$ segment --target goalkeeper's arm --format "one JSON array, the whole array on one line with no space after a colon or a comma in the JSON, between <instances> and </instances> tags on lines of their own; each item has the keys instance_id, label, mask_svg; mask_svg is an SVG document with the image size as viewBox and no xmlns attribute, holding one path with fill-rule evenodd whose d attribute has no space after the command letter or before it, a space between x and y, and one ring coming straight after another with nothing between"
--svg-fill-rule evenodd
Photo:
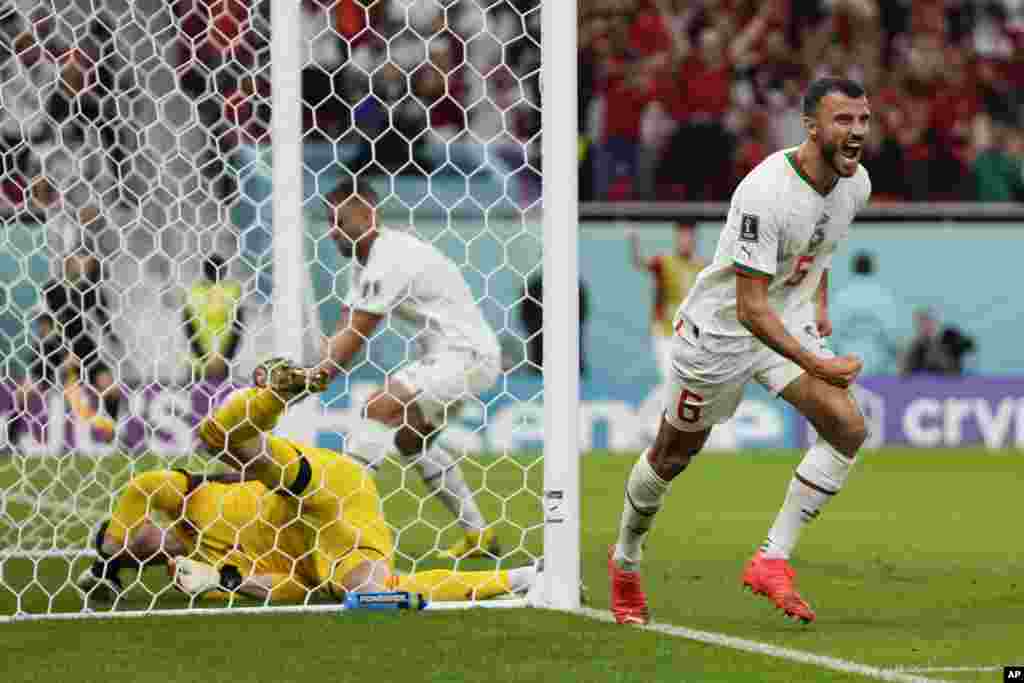
<instances>
[{"instance_id":1,"label":"goalkeeper's arm","mask_svg":"<svg viewBox=\"0 0 1024 683\"><path fill-rule=\"evenodd\" d=\"M238 593L261 601L278 602L291 602L303 600L307 597L310 590L291 575L274 573L254 574L243 578L236 567L228 565L218 569L212 565L188 558L180 557L171 561L171 573L176 587L186 594L198 596L214 592L223 593Z\"/></svg>"}]
</instances>

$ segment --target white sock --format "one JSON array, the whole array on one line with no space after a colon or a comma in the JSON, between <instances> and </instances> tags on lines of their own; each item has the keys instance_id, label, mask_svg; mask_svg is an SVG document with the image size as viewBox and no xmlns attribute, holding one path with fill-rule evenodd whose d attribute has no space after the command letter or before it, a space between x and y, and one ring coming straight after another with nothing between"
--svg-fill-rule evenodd
<instances>
[{"instance_id":1,"label":"white sock","mask_svg":"<svg viewBox=\"0 0 1024 683\"><path fill-rule=\"evenodd\" d=\"M516 593L520 593L525 592L531 588L536 579L537 575L536 567L532 565L510 569L508 571L508 576L511 592Z\"/></svg>"},{"instance_id":2,"label":"white sock","mask_svg":"<svg viewBox=\"0 0 1024 683\"><path fill-rule=\"evenodd\" d=\"M824 504L842 489L855 459L846 458L823 440L819 441L810 449L796 469L796 473L789 485L786 497L766 540L760 548L767 559L789 559L803 529L809 522L818 517ZM814 486L808 486L805 481Z\"/></svg>"},{"instance_id":3,"label":"white sock","mask_svg":"<svg viewBox=\"0 0 1024 683\"><path fill-rule=\"evenodd\" d=\"M789 484L787 495L766 540L761 548L765 557L771 559L789 559L791 553L796 544L803 527L818 516L820 509L831 496L811 488L794 477Z\"/></svg>"},{"instance_id":4,"label":"white sock","mask_svg":"<svg viewBox=\"0 0 1024 683\"><path fill-rule=\"evenodd\" d=\"M488 525L474 499L473 493L465 481L462 473L454 457L446 450L435 443L423 454L413 460L420 472L423 481L427 488L439 498L466 531L480 531Z\"/></svg>"},{"instance_id":5,"label":"white sock","mask_svg":"<svg viewBox=\"0 0 1024 683\"><path fill-rule=\"evenodd\" d=\"M649 463L646 449L637 461L632 469L626 485L625 499L618 539L614 553L614 559L624 569L633 570L642 558L642 545L670 484L658 476Z\"/></svg>"}]
</instances>

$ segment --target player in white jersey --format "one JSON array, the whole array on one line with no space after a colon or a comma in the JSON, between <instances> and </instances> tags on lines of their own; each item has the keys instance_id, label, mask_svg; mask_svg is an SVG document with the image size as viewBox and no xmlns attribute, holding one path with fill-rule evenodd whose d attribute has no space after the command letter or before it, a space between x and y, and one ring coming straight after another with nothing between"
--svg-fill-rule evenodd
<instances>
[{"instance_id":1,"label":"player in white jersey","mask_svg":"<svg viewBox=\"0 0 1024 683\"><path fill-rule=\"evenodd\" d=\"M743 572L743 585L769 598L789 616L810 623L816 616L794 587L794 574L788 560L803 526L818 516L821 507L842 488L866 435L865 421L849 389L862 367L854 355L836 359L822 340L831 334L827 298L828 271L836 246L847 237L854 215L867 204L871 182L859 159L871 117L864 89L852 80L826 78L811 83L805 95L803 109L807 139L798 147L774 153L748 174L736 189L713 263L704 269L675 317L674 378L665 397L664 415L656 442L638 460L629 476L618 542L609 551L608 568L612 586L612 610L619 623L646 623L649 613L639 574L642 544L671 482L703 447L712 427L731 418L751 378L790 403L811 421L820 437L798 465L782 507L765 541Z\"/></svg>"},{"instance_id":2,"label":"player in white jersey","mask_svg":"<svg viewBox=\"0 0 1024 683\"><path fill-rule=\"evenodd\" d=\"M367 419L395 429L394 445L405 460L416 465L426 486L441 499L465 530L465 537L440 555L454 558L495 555L500 552L493 528L489 528L454 457L435 441L462 401L492 388L501 372L501 356L498 338L487 323L458 267L435 247L407 233L377 226L375 205L378 199L371 188L343 180L325 199L335 221L331 235L342 255L353 259L349 290L337 332L328 342L326 358L319 368L335 376L349 363L382 323L412 331L409 361L388 377L385 387L369 397L363 412ZM368 433L351 433L345 451L375 467L385 455L385 447Z\"/></svg>"}]
</instances>

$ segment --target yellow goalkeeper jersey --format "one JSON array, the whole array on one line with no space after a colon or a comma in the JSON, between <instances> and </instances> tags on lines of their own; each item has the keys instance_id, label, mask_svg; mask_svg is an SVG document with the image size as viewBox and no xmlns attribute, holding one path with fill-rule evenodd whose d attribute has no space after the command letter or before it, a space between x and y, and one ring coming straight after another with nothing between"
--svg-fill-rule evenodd
<instances>
[{"instance_id":1,"label":"yellow goalkeeper jersey","mask_svg":"<svg viewBox=\"0 0 1024 683\"><path fill-rule=\"evenodd\" d=\"M243 576L252 573L294 574L298 578L306 578L309 573L300 560L307 554L307 540L301 524L295 524L295 514L281 495L271 492L260 482L229 484L210 482L199 485L189 496L175 527L177 534L190 548L196 558L216 566L235 565Z\"/></svg>"},{"instance_id":2,"label":"yellow goalkeeper jersey","mask_svg":"<svg viewBox=\"0 0 1024 683\"><path fill-rule=\"evenodd\" d=\"M699 259L681 257L674 253L660 255L651 260L650 270L654 276L655 284L655 298L652 319L652 333L657 336L670 337L674 332L672 323L676 312L695 283L698 275L706 264Z\"/></svg>"}]
</instances>

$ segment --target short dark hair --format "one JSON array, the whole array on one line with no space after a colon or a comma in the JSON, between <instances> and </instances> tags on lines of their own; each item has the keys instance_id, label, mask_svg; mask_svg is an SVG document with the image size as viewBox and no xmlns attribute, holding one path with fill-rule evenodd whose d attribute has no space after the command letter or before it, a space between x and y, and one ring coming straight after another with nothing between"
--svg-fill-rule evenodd
<instances>
[{"instance_id":1,"label":"short dark hair","mask_svg":"<svg viewBox=\"0 0 1024 683\"><path fill-rule=\"evenodd\" d=\"M379 198L376 192L366 180L344 174L331 191L326 194L324 198L327 203L333 205L338 205L343 203L353 196L357 196L372 207L377 205Z\"/></svg>"},{"instance_id":2,"label":"short dark hair","mask_svg":"<svg viewBox=\"0 0 1024 683\"><path fill-rule=\"evenodd\" d=\"M853 272L859 275L871 275L875 270L874 258L869 252L861 251L854 255L853 264Z\"/></svg>"},{"instance_id":3,"label":"short dark hair","mask_svg":"<svg viewBox=\"0 0 1024 683\"><path fill-rule=\"evenodd\" d=\"M803 98L803 115L813 117L816 113L821 100L830 93L839 92L851 98L858 98L866 95L866 89L859 83L851 79L832 77L824 77L813 80L807 88Z\"/></svg>"}]
</instances>

